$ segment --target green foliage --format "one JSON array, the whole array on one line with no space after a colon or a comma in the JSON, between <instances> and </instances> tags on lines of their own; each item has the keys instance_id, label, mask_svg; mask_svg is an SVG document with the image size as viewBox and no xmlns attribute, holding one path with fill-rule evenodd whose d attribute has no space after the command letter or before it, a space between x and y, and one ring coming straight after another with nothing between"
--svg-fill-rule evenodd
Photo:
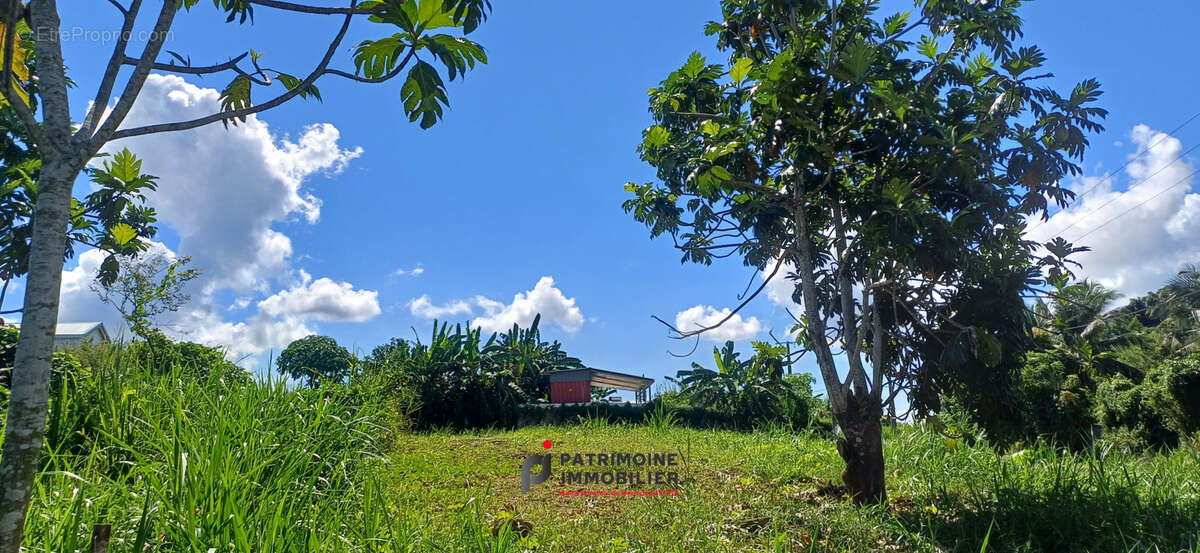
<instances>
[{"instance_id":1,"label":"green foliage","mask_svg":"<svg viewBox=\"0 0 1200 553\"><path fill-rule=\"evenodd\" d=\"M157 188L156 177L141 172L141 161L127 149L123 149L101 163L86 169L95 190L82 199L72 199L68 233L69 240L66 258L72 257L79 245L100 249L108 254L102 262L98 278L102 283L110 284L118 278L121 258L127 259L147 250L150 240L157 234L155 209L146 205L147 193ZM41 161L36 152L23 150L17 143L22 135L15 117L4 116L7 146L0 175L0 281L6 282L26 274L32 230L31 218L36 205Z\"/></svg>"},{"instance_id":2,"label":"green foliage","mask_svg":"<svg viewBox=\"0 0 1200 553\"><path fill-rule=\"evenodd\" d=\"M904 389L918 414L937 412L941 396L953 396L992 420L1012 411L997 400L1020 367L1030 325L1022 296L1069 276L1070 256L1082 249L1059 239L1042 245L1025 240L1026 221L1067 205L1074 195L1060 183L1079 172L1088 134L1099 132L1107 111L1095 106L1100 86L1090 79L1063 93L1044 84L1039 73L1046 60L1037 46L1022 44L1020 2L921 1L914 14L879 15L879 3L871 0L776 2L722 0L722 19L705 27L723 53L719 61L695 53L648 93L652 121L637 151L656 171L654 182L626 184L625 211L648 228L651 238L668 234L686 262L709 264L728 256L763 272L779 264L806 309L795 327L800 347L814 352L833 406L844 411L852 388L871 395L864 408L881 413L883 390L867 389L882 380ZM845 344L850 365L847 376L839 376L830 344ZM731 379L715 371L702 377L714 391Z\"/></svg>"},{"instance_id":3,"label":"green foliage","mask_svg":"<svg viewBox=\"0 0 1200 553\"><path fill-rule=\"evenodd\" d=\"M161 253L143 258L132 259L121 268L116 279L110 282L98 277L90 286L103 302L110 304L120 312L134 334L147 341L153 330L152 323L154 318L164 313L176 311L191 298L184 291L186 284L200 275L200 270L186 268L190 261L190 257L173 258Z\"/></svg>"},{"instance_id":4,"label":"green foliage","mask_svg":"<svg viewBox=\"0 0 1200 553\"><path fill-rule=\"evenodd\" d=\"M793 428L807 428L812 416L813 400L811 386L813 381L810 375L793 375L785 378L783 372L783 358L787 349L760 342L754 342L755 355L742 361L732 341L727 341L722 348L713 347L714 369L705 368L698 363L692 363L692 369L679 371L677 375L681 396L690 406L710 410L728 417L739 427L746 428L771 422L781 422Z\"/></svg>"},{"instance_id":5,"label":"green foliage","mask_svg":"<svg viewBox=\"0 0 1200 553\"><path fill-rule=\"evenodd\" d=\"M1115 309L1108 308L1118 295L1095 282L1058 283L1049 303L1040 302L1030 311L1038 325L1031 330L1037 352L1031 353L1017 384L1025 403L1015 406L1019 420L1035 419L1007 437L1007 441L1026 438L1034 434L1049 434L1064 438L1064 428L1084 424L1075 402L1068 417L1053 414L1068 407L1062 399L1093 396L1095 418L1104 426L1106 438L1131 449L1173 447L1199 429L1196 410L1198 381L1195 357L1188 354L1200 348L1200 335L1196 331L1196 311L1200 306L1200 287L1195 266L1186 266L1168 284ZM1064 373L1077 384L1061 391L1059 401L1053 398L1054 381L1061 384ZM1046 359L1057 359L1058 363L1047 363ZM1059 421L1048 426L1051 418Z\"/></svg>"},{"instance_id":6,"label":"green foliage","mask_svg":"<svg viewBox=\"0 0 1200 553\"><path fill-rule=\"evenodd\" d=\"M91 525L99 520L112 523L114 551L200 551L224 547L242 551L362 551L346 546L386 536L395 527L371 470L382 446L374 427L375 413L349 402L344 395L288 390L282 383L224 382L218 377L196 378L175 368L142 365L136 354L108 346L89 352L90 358L108 363L70 381L70 389L53 390L46 447L25 542L31 547L57 551L89 550Z\"/></svg>"},{"instance_id":7,"label":"green foliage","mask_svg":"<svg viewBox=\"0 0 1200 553\"><path fill-rule=\"evenodd\" d=\"M353 358L348 350L338 344L333 338L316 335L311 335L294 341L286 347L277 359L277 368L280 373L294 379L301 380L311 389L327 383L341 383L343 379L350 375Z\"/></svg>"},{"instance_id":8,"label":"green foliage","mask_svg":"<svg viewBox=\"0 0 1200 553\"><path fill-rule=\"evenodd\" d=\"M430 62L436 59L452 82L479 64L487 64L487 57L483 47L465 37L485 21L491 10L490 0L368 0L355 6L370 22L400 31L380 38L363 40L354 49L354 79L363 82L382 82L397 76L407 67L408 72L401 90L402 105L411 122L418 122L424 130L440 121L449 102L444 82L438 71ZM289 92L304 98L322 99L320 92L314 83L321 73L302 79L292 74L260 65L262 53L250 50L255 73L239 72L222 91L220 99L222 112L236 112L252 106L251 94L254 86L271 86L276 80ZM227 13L227 22L253 20L253 3L243 0L213 0L217 8ZM435 29L456 29L462 36L428 33ZM243 114L233 119L223 119L226 126L247 120ZM190 8L198 0L186 0L185 7ZM420 58L423 53L428 54L428 61Z\"/></svg>"},{"instance_id":9,"label":"green foliage","mask_svg":"<svg viewBox=\"0 0 1200 553\"><path fill-rule=\"evenodd\" d=\"M1179 436L1167 426L1160 412L1151 405L1147 386L1135 383L1123 375L1116 375L1099 382L1096 394L1096 412L1098 420L1105 428L1105 439L1125 449L1133 451L1178 445Z\"/></svg>"},{"instance_id":10,"label":"green foliage","mask_svg":"<svg viewBox=\"0 0 1200 553\"><path fill-rule=\"evenodd\" d=\"M15 359L16 346L19 339L19 327L8 325L0 325L0 371L7 370L11 370Z\"/></svg>"},{"instance_id":11,"label":"green foliage","mask_svg":"<svg viewBox=\"0 0 1200 553\"><path fill-rule=\"evenodd\" d=\"M433 543L454 542L459 530L458 505L480 505L500 520L507 511L532 522L539 551L611 553L654 552L786 552L839 553L872 551L978 553L986 540L988 552L1108 552L1133 553L1195 551L1200 532L1200 502L1193 487L1200 465L1200 451L1189 447L1158 455L1140 455L1102 448L1074 454L1038 441L1010 452L997 452L986 444L950 440L923 424L900 424L884 428L887 481L893 497L889 505L866 509L840 497L837 482L843 463L829 437L768 429L751 432L691 428L685 424L655 428L648 424L624 423L614 415L607 424L542 426L465 433L425 432L408 435L390 457L392 470L403 475L394 489L394 502L430 520L425 539ZM560 504L559 487L548 482L523 495L515 488L515 468L521 457L539 449L543 439L553 441L551 452L649 451L680 454L680 498L609 499L601 517L585 502ZM456 477L452 486L429 485ZM614 538L613 527L621 528L620 539ZM598 506L606 498L591 498ZM554 480L561 472L554 464Z\"/></svg>"},{"instance_id":12,"label":"green foliage","mask_svg":"<svg viewBox=\"0 0 1200 553\"><path fill-rule=\"evenodd\" d=\"M1170 360L1161 364L1147 375L1145 384L1149 388L1148 401L1151 408L1162 417L1168 427L1185 438L1200 431L1200 355L1194 355L1186 358Z\"/></svg>"},{"instance_id":13,"label":"green foliage","mask_svg":"<svg viewBox=\"0 0 1200 553\"><path fill-rule=\"evenodd\" d=\"M1013 392L1028 435L1045 436L1055 442L1077 448L1081 448L1088 444L1093 419L1092 392L1085 377L1081 377L1076 366L1071 361L1053 353L1029 353Z\"/></svg>"},{"instance_id":14,"label":"green foliage","mask_svg":"<svg viewBox=\"0 0 1200 553\"><path fill-rule=\"evenodd\" d=\"M547 374L554 371L583 367L580 361L566 354L558 342L543 342L540 336L538 315L527 329L514 325L510 331L484 338L481 329L435 323L429 342L395 339L374 349L363 362L363 373L354 379L372 395L383 398L405 416L409 425L421 428L448 426L456 428L480 428L492 426L510 426L518 422L519 405L548 399L549 387Z\"/></svg>"}]
</instances>

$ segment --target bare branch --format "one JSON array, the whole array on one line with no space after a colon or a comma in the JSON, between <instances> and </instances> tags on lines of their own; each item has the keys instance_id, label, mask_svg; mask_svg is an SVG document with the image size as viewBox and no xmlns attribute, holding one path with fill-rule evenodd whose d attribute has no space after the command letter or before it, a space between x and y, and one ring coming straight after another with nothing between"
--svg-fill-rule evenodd
<instances>
[{"instance_id":1,"label":"bare branch","mask_svg":"<svg viewBox=\"0 0 1200 553\"><path fill-rule=\"evenodd\" d=\"M103 77L91 107L76 135L82 137L89 136L98 124L101 115L107 106L123 60L127 59L126 52L127 44L141 6L142 0L133 0L128 10L122 9L124 19L121 31L116 40L113 53L110 58Z\"/></svg>"},{"instance_id":2,"label":"bare branch","mask_svg":"<svg viewBox=\"0 0 1200 553\"><path fill-rule=\"evenodd\" d=\"M124 15L126 15L130 12L116 0L108 0L111 5L112 5L120 12Z\"/></svg>"},{"instance_id":3,"label":"bare branch","mask_svg":"<svg viewBox=\"0 0 1200 553\"><path fill-rule=\"evenodd\" d=\"M880 296L879 292L864 290L864 305L869 294L871 298L873 351L872 358L872 394L878 399L882 399L882 388L883 372L888 363L885 358L886 350L886 341L884 337L881 307L879 304Z\"/></svg>"},{"instance_id":4,"label":"bare branch","mask_svg":"<svg viewBox=\"0 0 1200 553\"><path fill-rule=\"evenodd\" d=\"M737 307L715 324L684 332L656 317L654 317L678 334L677 338L681 339L701 334L710 330L716 329L735 316L767 287L773 277L778 273L781 266L783 265L784 257L781 256L768 276L764 279L762 284L751 294L742 301Z\"/></svg>"},{"instance_id":5,"label":"bare branch","mask_svg":"<svg viewBox=\"0 0 1200 553\"><path fill-rule=\"evenodd\" d=\"M323 74L346 34L353 19L354 13L348 13L341 27L318 65L301 83L284 93L264 103L237 110L219 113L186 121L150 125L117 131L111 135L111 140L157 133L191 129L220 121L243 117L275 107L297 96L304 91Z\"/></svg>"},{"instance_id":6,"label":"bare branch","mask_svg":"<svg viewBox=\"0 0 1200 553\"><path fill-rule=\"evenodd\" d=\"M375 13L379 9L360 9L352 5L348 7L321 7L276 0L248 0L252 4L277 9L301 13L324 15L362 15Z\"/></svg>"},{"instance_id":7,"label":"bare branch","mask_svg":"<svg viewBox=\"0 0 1200 553\"><path fill-rule=\"evenodd\" d=\"M202 75L217 73L227 71L236 70L239 62L247 56L249 52L245 52L221 64L205 66L184 66L173 64L155 63L150 67L154 70L164 71L181 74ZM140 62L140 58L136 58L125 56L123 64L135 66Z\"/></svg>"},{"instance_id":8,"label":"bare branch","mask_svg":"<svg viewBox=\"0 0 1200 553\"><path fill-rule=\"evenodd\" d=\"M125 87L119 100L103 123L91 138L88 157L92 156L107 142L130 111L150 72L154 61L158 57L179 7L180 0L164 0L163 5L150 37L136 66ZM120 61L125 60L122 54Z\"/></svg>"},{"instance_id":9,"label":"bare branch","mask_svg":"<svg viewBox=\"0 0 1200 553\"><path fill-rule=\"evenodd\" d=\"M825 331L825 320L821 318L813 259L812 243L809 238L809 229L806 210L806 188L803 179L797 176L797 181L793 189L793 204L792 209L797 228L797 236L794 244L795 252L795 263L800 280L806 319L805 330L817 358L818 364L834 413L844 413L846 408L846 390L838 375ZM823 186L829 185L832 173L826 175Z\"/></svg>"}]
</instances>

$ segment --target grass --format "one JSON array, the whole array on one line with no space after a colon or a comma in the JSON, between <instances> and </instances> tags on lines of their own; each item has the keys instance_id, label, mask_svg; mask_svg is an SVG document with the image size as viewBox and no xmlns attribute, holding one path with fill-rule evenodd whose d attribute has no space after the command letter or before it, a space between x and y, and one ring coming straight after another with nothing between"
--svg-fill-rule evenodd
<instances>
[{"instance_id":1,"label":"grass","mask_svg":"<svg viewBox=\"0 0 1200 553\"><path fill-rule=\"evenodd\" d=\"M841 462L830 439L777 431L746 433L637 425L610 425L590 419L577 426L551 426L465 434L437 433L405 436L388 462L397 503L408 513L429 513L418 519L432 536L453 534L458 511L465 505L478 505L492 526L515 517L533 529L517 546L538 551L1159 551L1200 551L1200 453L1190 446L1168 454L1143 457L1102 450L1088 455L1064 455L1050 448L1038 447L1003 457L982 446L969 447L918 427L904 426L887 430L886 447L890 501L888 506L857 507L839 494ZM554 478L522 495L518 469L526 454L540 452L542 440L552 440L552 452L676 452L682 456L680 496L563 496ZM610 486L584 486L588 489L614 489Z\"/></svg>"},{"instance_id":2,"label":"grass","mask_svg":"<svg viewBox=\"0 0 1200 553\"><path fill-rule=\"evenodd\" d=\"M29 552L71 552L88 550L92 524L112 524L111 552L366 552L435 550L407 517L398 516L376 473L383 462L388 433L378 413L362 408L351 390L328 392L290 389L277 381L234 385L211 378L198 378L180 368L154 372L136 365L117 352L109 352L96 369L66 383L53 398L45 454L26 528L25 546ZM512 541L508 536L495 537L473 517L465 517L452 542L443 539L454 551L487 551Z\"/></svg>"},{"instance_id":3,"label":"grass","mask_svg":"<svg viewBox=\"0 0 1200 553\"><path fill-rule=\"evenodd\" d=\"M777 430L746 433L679 428L668 416L644 425L617 425L596 417L571 425L534 427L510 431L394 433L380 423L389 418L362 403L353 390L306 391L268 382L240 386L192 376L181 370L149 371L113 352L58 392L51 415L46 454L27 528L28 552L85 551L92 523L113 524L113 552L310 552L731 551L1200 551L1200 453L1193 443L1166 454L1139 456L1104 450L1073 456L1040 446L1001 456L980 445L968 446L912 425L887 430L889 505L858 508L839 495L841 463L830 439ZM551 452L651 452L680 454L680 496L562 496L554 479L520 494L520 465L527 454L541 452L543 440L552 440Z\"/></svg>"}]
</instances>

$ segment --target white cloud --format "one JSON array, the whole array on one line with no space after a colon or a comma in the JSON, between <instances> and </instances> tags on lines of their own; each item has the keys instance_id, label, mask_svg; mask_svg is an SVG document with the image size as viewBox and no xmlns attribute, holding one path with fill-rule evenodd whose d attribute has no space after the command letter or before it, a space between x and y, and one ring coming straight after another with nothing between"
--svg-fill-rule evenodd
<instances>
[{"instance_id":1,"label":"white cloud","mask_svg":"<svg viewBox=\"0 0 1200 553\"><path fill-rule=\"evenodd\" d=\"M302 319L294 317L275 319L261 313L257 314L242 322L225 321L212 310L200 308L179 313L182 324L176 326L176 334L195 342L224 348L227 358L238 359L259 354L271 349L280 350L295 340L315 333Z\"/></svg>"},{"instance_id":2,"label":"white cloud","mask_svg":"<svg viewBox=\"0 0 1200 553\"><path fill-rule=\"evenodd\" d=\"M795 267L789 262L785 262L767 284L764 291L770 301L777 305L791 309L795 308L799 305L792 300L793 294L797 281L788 277L795 273ZM774 269L775 259L759 273L760 278L765 281Z\"/></svg>"},{"instance_id":3,"label":"white cloud","mask_svg":"<svg viewBox=\"0 0 1200 553\"><path fill-rule=\"evenodd\" d=\"M361 148L345 149L339 146L340 131L329 123L309 125L296 142L273 135L267 123L251 115L245 122L228 128L215 124L186 131L131 138L108 144L107 151L128 147L144 160L144 171L159 177L159 189L149 196L160 217L181 237L179 249L192 257L195 265L206 270L206 283L212 288L229 287L239 292L267 292L269 279L286 270L292 251L291 239L272 228L273 224L297 217L314 224L319 218L321 201L301 186L307 177L321 172L336 173L361 154ZM219 111L218 90L197 87L176 76L151 75L123 127L195 118Z\"/></svg>"},{"instance_id":4,"label":"white cloud","mask_svg":"<svg viewBox=\"0 0 1200 553\"><path fill-rule=\"evenodd\" d=\"M409 301L407 305L412 315L423 318L430 319L441 319L457 315L469 315L472 311L471 305L466 300L457 300L449 302L443 305L435 305L427 294Z\"/></svg>"},{"instance_id":5,"label":"white cloud","mask_svg":"<svg viewBox=\"0 0 1200 553\"><path fill-rule=\"evenodd\" d=\"M296 140L272 133L267 123L252 115L236 126L211 125L187 131L131 138L112 143L105 149L110 152L127 147L143 159L143 171L158 177L159 189L148 196L161 222L180 237L179 252L192 257L192 266L204 271L188 290L193 300L178 312L163 317L162 327L175 337L223 347L232 358L281 349L293 340L313 333L312 321L365 321L380 313L376 291L356 290L351 283L325 278L314 279L293 267L291 239L272 226L292 219L314 224L319 220L321 201L303 186L309 176L338 173L362 153L360 148L341 148L339 130L331 124L308 125ZM219 91L190 84L176 76L151 75L123 127L196 118L219 111ZM121 321L115 310L102 304L88 288L104 255L98 251L81 252L78 266L64 274L61 320L100 320L116 329ZM258 308L241 320L225 320L225 314L253 306ZM233 305L217 304L217 293L233 292ZM159 243L155 248L175 255Z\"/></svg>"},{"instance_id":6,"label":"white cloud","mask_svg":"<svg viewBox=\"0 0 1200 553\"><path fill-rule=\"evenodd\" d=\"M1072 257L1084 265L1077 274L1097 281L1128 296L1139 295L1160 286L1185 263L1200 260L1200 193L1193 191L1193 163L1186 158L1177 160L1183 150L1181 140L1139 124L1130 135L1137 149L1126 169L1127 179L1120 179L1118 175L1084 178L1072 184L1072 189L1081 192L1094 187L1069 209L1057 213L1046 222L1032 222L1027 236L1042 243L1056 236L1094 249ZM1120 180L1128 181L1120 190L1114 184Z\"/></svg>"},{"instance_id":7,"label":"white cloud","mask_svg":"<svg viewBox=\"0 0 1200 553\"><path fill-rule=\"evenodd\" d=\"M411 269L397 268L392 274L392 276L409 276L414 277L422 275L425 271L425 270L422 264L418 263L415 267Z\"/></svg>"},{"instance_id":8,"label":"white cloud","mask_svg":"<svg viewBox=\"0 0 1200 553\"><path fill-rule=\"evenodd\" d=\"M719 342L730 340L745 340L755 337L763 330L762 323L755 317L744 318L739 314L735 314L718 327L703 333L702 337ZM717 324L732 312L729 308L718 310L712 306L698 305L677 313L675 320L675 327L682 332L692 331Z\"/></svg>"},{"instance_id":9,"label":"white cloud","mask_svg":"<svg viewBox=\"0 0 1200 553\"><path fill-rule=\"evenodd\" d=\"M484 310L484 315L475 319L473 324L483 329L498 332L510 329L513 324L524 326L531 324L535 316L540 314L542 324L553 324L568 332L574 332L580 329L585 319L574 298L567 298L555 285L554 279L549 276L542 276L532 290L516 294L512 302L506 305L500 302L480 296L476 297L476 304Z\"/></svg>"},{"instance_id":10,"label":"white cloud","mask_svg":"<svg viewBox=\"0 0 1200 553\"><path fill-rule=\"evenodd\" d=\"M336 282L328 278L321 278L314 281L305 272L301 271L303 281L300 285L277 293L258 303L259 310L264 314L274 317L284 316L305 319L310 318L323 321L360 322L370 320L381 312L378 302L378 292L368 290L355 290L349 282Z\"/></svg>"},{"instance_id":11,"label":"white cloud","mask_svg":"<svg viewBox=\"0 0 1200 553\"><path fill-rule=\"evenodd\" d=\"M430 319L459 315L474 315L477 307L481 314L472 321L473 325L488 331L501 332L511 329L512 325L528 326L539 313L543 325L552 324L568 332L576 332L586 321L574 298L568 298L555 285L554 278L543 275L531 290L515 294L512 302L508 304L479 295L469 300L461 299L451 301L441 305L434 304L427 294L409 301L407 305L414 316Z\"/></svg>"}]
</instances>

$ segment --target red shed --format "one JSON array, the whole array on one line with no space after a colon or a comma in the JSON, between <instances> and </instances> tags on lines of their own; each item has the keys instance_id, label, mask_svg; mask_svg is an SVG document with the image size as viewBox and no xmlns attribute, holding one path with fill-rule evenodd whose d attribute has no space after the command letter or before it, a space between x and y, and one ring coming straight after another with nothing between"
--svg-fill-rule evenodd
<instances>
[{"instance_id":1,"label":"red shed","mask_svg":"<svg viewBox=\"0 0 1200 553\"><path fill-rule=\"evenodd\" d=\"M584 368L553 372L549 374L551 403L587 403L592 401L591 394L591 387L610 388L635 392L636 401L645 401L649 388L653 383L653 379L615 372L591 368Z\"/></svg>"}]
</instances>

